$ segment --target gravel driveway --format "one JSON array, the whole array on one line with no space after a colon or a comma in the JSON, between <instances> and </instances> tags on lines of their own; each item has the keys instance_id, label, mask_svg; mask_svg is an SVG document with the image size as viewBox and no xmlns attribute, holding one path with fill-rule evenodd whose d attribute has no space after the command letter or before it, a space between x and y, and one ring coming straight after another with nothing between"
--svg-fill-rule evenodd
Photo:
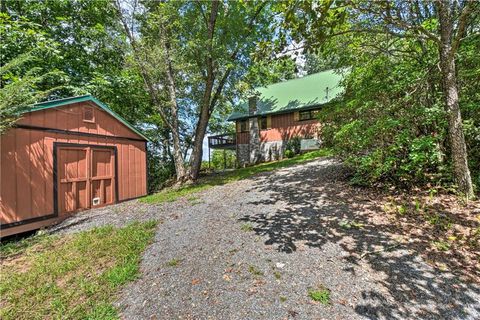
<instances>
[{"instance_id":1,"label":"gravel driveway","mask_svg":"<svg viewBox=\"0 0 480 320\"><path fill-rule=\"evenodd\" d=\"M57 232L74 232L105 224L123 225L127 221L157 219L161 221L154 242L146 251L141 266L142 277L124 287L117 302L122 318L129 319L480 319L480 285L463 281L457 276L448 272L436 271L396 233L393 227L374 217L385 213L368 203L353 203L352 196L346 192L342 166L333 159L321 159L315 161L209 189L191 198L155 206L132 201L78 215L57 227ZM326 305L310 300L308 290L327 287L330 291L330 303ZM351 221L356 221L356 228L349 225Z\"/></svg>"}]
</instances>

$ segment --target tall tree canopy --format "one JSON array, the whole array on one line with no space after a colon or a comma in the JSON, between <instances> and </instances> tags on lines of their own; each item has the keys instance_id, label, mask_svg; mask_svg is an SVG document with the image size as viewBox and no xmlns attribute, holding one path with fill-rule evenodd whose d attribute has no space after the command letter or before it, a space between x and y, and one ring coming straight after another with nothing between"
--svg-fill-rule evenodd
<instances>
[{"instance_id":1,"label":"tall tree canopy","mask_svg":"<svg viewBox=\"0 0 480 320\"><path fill-rule=\"evenodd\" d=\"M238 81L247 71L252 62L251 56L259 42L270 39L271 13L268 2L233 2L221 1L189 2L170 1L165 2L132 0L116 2L118 13L131 44L136 65L142 76L152 103L171 132L177 180L197 179L201 164L203 149L203 141L211 118L219 106L223 107L236 96L235 86ZM185 163L185 151L188 147L192 149L188 167ZM184 128L192 130L186 138Z\"/></svg>"},{"instance_id":2,"label":"tall tree canopy","mask_svg":"<svg viewBox=\"0 0 480 320\"><path fill-rule=\"evenodd\" d=\"M349 86L347 106L355 110L354 116L343 118L343 126L333 130L338 143L342 135L349 136L355 129L359 138L353 147L353 141L346 141L345 151L365 155L354 158L358 161L365 161L363 169L370 170L375 162L378 177L390 170L398 170L402 165L397 162L404 158L399 153L404 152L420 161L419 157L424 157L425 164L437 161L444 162L441 155L446 145L454 179L461 192L469 197L473 197L473 187L468 160L467 144L465 140L460 102L462 98L457 76L458 64L462 51L462 42L479 41L478 19L480 3L473 1L384 1L378 2L325 0L321 1L293 1L282 5L286 28L294 39L302 41L311 52L321 48L330 55L339 55L338 63L344 65L346 61L353 69L346 82ZM391 132L402 128L409 132L409 139L403 142L404 136ZM438 157L430 157L427 151L435 152ZM415 169L415 160L407 161ZM361 163L355 165L361 170ZM410 128L412 121L417 124ZM448 141L444 139L446 130ZM408 167L402 166L407 173ZM394 134L385 136L387 132ZM372 118L372 113L378 116ZM438 166L433 171L438 172Z\"/></svg>"},{"instance_id":3,"label":"tall tree canopy","mask_svg":"<svg viewBox=\"0 0 480 320\"><path fill-rule=\"evenodd\" d=\"M89 93L95 95L150 136L150 178L164 181L174 174L178 183L198 179L206 133L232 129L224 122L232 107L254 87L332 68L345 70L345 94L340 102L324 108L321 114L323 141L336 149L354 169L356 182L369 184L383 182L403 184L455 182L464 195L473 196L474 182L480 185L480 98L478 88L480 57L480 3L476 1L340 1L330 0L308 1L174 1L128 0L97 1L79 0L18 1L0 0L0 46L0 98L1 132L7 130L18 118L20 112L36 101ZM303 63L295 63L294 56L300 53ZM162 184L151 181L152 189ZM301 54L298 47L306 49Z\"/></svg>"}]
</instances>

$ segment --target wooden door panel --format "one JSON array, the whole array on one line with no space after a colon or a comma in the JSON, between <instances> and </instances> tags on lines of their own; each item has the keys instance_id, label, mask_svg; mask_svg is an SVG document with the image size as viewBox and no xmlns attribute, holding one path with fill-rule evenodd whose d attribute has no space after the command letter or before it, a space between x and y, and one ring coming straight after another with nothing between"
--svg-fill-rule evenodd
<instances>
[{"instance_id":1,"label":"wooden door panel","mask_svg":"<svg viewBox=\"0 0 480 320\"><path fill-rule=\"evenodd\" d=\"M88 208L90 207L89 202L89 197L87 191L87 181L82 181L77 183L77 198L76 200L78 204L78 208L84 208L82 209Z\"/></svg>"},{"instance_id":2,"label":"wooden door panel","mask_svg":"<svg viewBox=\"0 0 480 320\"><path fill-rule=\"evenodd\" d=\"M104 185L105 191L105 202L108 203L113 203L115 199L114 198L114 191L112 183L112 180L105 180Z\"/></svg>"},{"instance_id":3,"label":"wooden door panel","mask_svg":"<svg viewBox=\"0 0 480 320\"><path fill-rule=\"evenodd\" d=\"M115 155L112 149L89 147L67 147L59 147L57 151L57 163L58 209L60 213L66 213L103 205L114 203L116 201L115 188Z\"/></svg>"},{"instance_id":4,"label":"wooden door panel","mask_svg":"<svg viewBox=\"0 0 480 320\"><path fill-rule=\"evenodd\" d=\"M58 164L58 208L60 213L72 212L81 209L88 208L88 196L87 192L88 170L88 163L87 158L88 150L85 148L79 148L63 147L58 150L57 158Z\"/></svg>"},{"instance_id":5,"label":"wooden door panel","mask_svg":"<svg viewBox=\"0 0 480 320\"><path fill-rule=\"evenodd\" d=\"M96 149L98 150L93 150L92 157L92 178L99 177L106 177L104 176L112 177L112 152L109 150L100 150Z\"/></svg>"},{"instance_id":6,"label":"wooden door panel","mask_svg":"<svg viewBox=\"0 0 480 320\"><path fill-rule=\"evenodd\" d=\"M95 202L95 206L99 206L114 203L115 199L114 188L113 188L115 176L114 175L115 170L114 165L114 154L112 149L98 149L92 148L91 152L92 154L91 165L92 169L91 174L92 203Z\"/></svg>"}]
</instances>

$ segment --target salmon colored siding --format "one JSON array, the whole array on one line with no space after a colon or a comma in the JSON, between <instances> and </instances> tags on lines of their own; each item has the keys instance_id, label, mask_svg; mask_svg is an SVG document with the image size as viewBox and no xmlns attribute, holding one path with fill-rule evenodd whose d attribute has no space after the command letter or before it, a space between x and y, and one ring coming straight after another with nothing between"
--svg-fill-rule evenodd
<instances>
[{"instance_id":1,"label":"salmon colored siding","mask_svg":"<svg viewBox=\"0 0 480 320\"><path fill-rule=\"evenodd\" d=\"M126 137L134 139L139 139L140 137L120 122L104 111L87 102L82 102L55 108L41 110L33 112L27 114L16 123L22 125L28 125L56 129L81 132L85 133L116 136ZM93 107L95 122L91 123L83 121L83 107Z\"/></svg>"},{"instance_id":2,"label":"salmon colored siding","mask_svg":"<svg viewBox=\"0 0 480 320\"><path fill-rule=\"evenodd\" d=\"M2 225L50 216L54 214L54 143L64 143L93 146L92 161L98 165L93 167L92 196L99 192L100 183L105 191L105 204L142 196L147 194L145 141L117 120L95 106L95 123L83 122L82 105L69 105L26 114L17 124L40 127L111 136L107 137L86 136L41 130L34 130L26 128L13 128L0 137L0 173L1 177L0 192L0 221ZM69 178L71 171L78 181L70 185L58 183L59 193L65 194L65 198L72 197L72 190L66 190L75 184L77 189L77 208L85 208L90 201L86 195L87 189L83 177L87 176L86 170L90 167L85 156L86 149L66 147L69 151L58 152L62 145L57 148L57 169L58 181ZM64 218L72 201L58 198L58 218ZM28 223L20 227L12 227L2 230L2 236L9 234L28 230ZM104 146L116 147L117 157L115 162L112 148L103 148ZM115 180L117 180L118 194L113 193ZM49 223L35 223L30 225L38 227ZM123 139L119 137L137 139L138 141Z\"/></svg>"},{"instance_id":3,"label":"salmon colored siding","mask_svg":"<svg viewBox=\"0 0 480 320\"><path fill-rule=\"evenodd\" d=\"M287 114L270 115L271 119L268 123L272 126L267 129L260 130L260 138L261 142L283 141L288 140L295 136L308 137L313 137L317 135L319 123L317 119L301 121L296 121L293 113L285 113ZM237 133L237 144L248 143L248 133Z\"/></svg>"}]
</instances>

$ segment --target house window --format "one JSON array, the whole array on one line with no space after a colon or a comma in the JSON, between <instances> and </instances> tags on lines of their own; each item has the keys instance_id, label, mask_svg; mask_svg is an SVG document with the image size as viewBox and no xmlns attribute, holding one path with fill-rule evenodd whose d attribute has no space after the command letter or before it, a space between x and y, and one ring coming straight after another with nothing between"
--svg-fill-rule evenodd
<instances>
[{"instance_id":1,"label":"house window","mask_svg":"<svg viewBox=\"0 0 480 320\"><path fill-rule=\"evenodd\" d=\"M249 120L241 120L240 123L240 132L247 132L248 130L248 123L247 121Z\"/></svg>"},{"instance_id":2,"label":"house window","mask_svg":"<svg viewBox=\"0 0 480 320\"><path fill-rule=\"evenodd\" d=\"M94 112L94 108L92 107L84 107L83 110L83 121L86 122L94 123L95 121Z\"/></svg>"},{"instance_id":3,"label":"house window","mask_svg":"<svg viewBox=\"0 0 480 320\"><path fill-rule=\"evenodd\" d=\"M259 121L259 125L261 130L266 130L268 127L267 121L267 117L260 117Z\"/></svg>"},{"instance_id":4,"label":"house window","mask_svg":"<svg viewBox=\"0 0 480 320\"><path fill-rule=\"evenodd\" d=\"M305 111L300 111L299 114L299 121L303 121L315 119L317 112L317 110L309 110Z\"/></svg>"}]
</instances>

